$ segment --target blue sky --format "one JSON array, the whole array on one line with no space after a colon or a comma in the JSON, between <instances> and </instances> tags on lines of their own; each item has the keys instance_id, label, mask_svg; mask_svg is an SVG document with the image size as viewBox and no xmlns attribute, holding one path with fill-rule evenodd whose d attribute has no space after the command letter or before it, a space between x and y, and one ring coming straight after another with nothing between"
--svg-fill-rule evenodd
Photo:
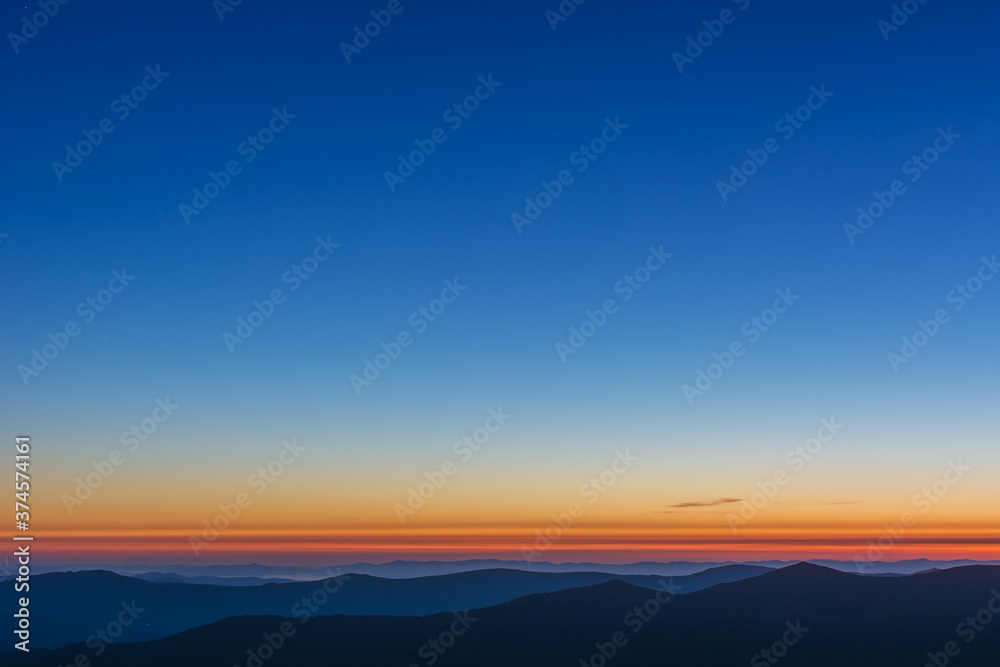
<instances>
[{"instance_id":1,"label":"blue sky","mask_svg":"<svg viewBox=\"0 0 1000 667\"><path fill-rule=\"evenodd\" d=\"M667 4L586 2L553 31L545 15L557 2L410 3L348 64L338 46L386 4L357 2L268 4L246 0L220 21L210 1L163 3L69 3L2 65L8 85L2 143L8 193L0 254L4 269L2 401L12 421L51 439L57 452L86 464L167 394L183 405L162 460L196 455L218 465L294 434L323 443L325 462L348 461L360 475L388 458L437 457L437 447L480 422L487 408L502 405L518 415L504 471L533 455L552 467L583 452L599 460L614 442L639 442L658 465L705 456L749 457L780 450L830 413L856 424L857 449L893 460L953 438L988 458L986 434L995 431L999 281L987 285L911 362L894 374L885 356L946 302L946 294L1000 250L996 221L996 6L986 2L926 3L886 41L877 25L893 8L869 2ZM741 335L741 324L770 306L778 289L790 289L801 299L691 406L680 389ZM948 127L962 137L862 236L849 243L842 226L902 174L902 165ZM122 267L136 279L26 387L17 369ZM348 380L401 331L414 332L407 319L455 277L469 288L359 397ZM715 184L776 132L774 123L806 102L814 85L834 94L737 193L723 203ZM517 233L510 217L570 164L570 155L599 135L609 117L629 126L532 225ZM608 297L621 307L583 348L562 363L553 347ZM251 338L230 353L221 337L276 287L288 298ZM449 136L406 182L390 192L383 173L440 126ZM232 159L243 171L188 225L177 209ZM116 129L60 183L51 165L107 117ZM615 296L614 283L644 263L651 245L674 255L628 303ZM736 19L680 74L671 56L728 7ZM281 276L328 236L341 246L299 290L288 292ZM237 150L242 141L266 126L276 107L296 116L250 164ZM111 101L141 82L148 66L170 73L124 120L114 116ZM501 85L454 131L441 115L491 75ZM16 30L27 10L20 3L3 12L4 32Z\"/></svg>"}]
</instances>

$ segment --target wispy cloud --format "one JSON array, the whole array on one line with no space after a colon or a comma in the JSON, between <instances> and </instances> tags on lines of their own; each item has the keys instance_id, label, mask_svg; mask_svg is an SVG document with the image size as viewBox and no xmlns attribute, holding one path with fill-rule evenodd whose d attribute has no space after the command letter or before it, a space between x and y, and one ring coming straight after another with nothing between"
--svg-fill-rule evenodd
<instances>
[{"instance_id":1,"label":"wispy cloud","mask_svg":"<svg viewBox=\"0 0 1000 667\"><path fill-rule=\"evenodd\" d=\"M694 508L705 508L743 501L745 499L739 498L722 498L720 499L705 501L690 501L667 506L672 509L655 510L651 510L652 513L684 513L680 510ZM872 501L852 501L830 502L803 502L775 501L775 504L794 506L831 506L861 504L870 502ZM701 512L701 514L725 514L728 512L724 510L722 511L709 511Z\"/></svg>"},{"instance_id":2,"label":"wispy cloud","mask_svg":"<svg viewBox=\"0 0 1000 667\"><path fill-rule=\"evenodd\" d=\"M691 501L668 506L674 508L708 507L731 503L743 501L743 498L721 498L716 500L706 501Z\"/></svg>"}]
</instances>

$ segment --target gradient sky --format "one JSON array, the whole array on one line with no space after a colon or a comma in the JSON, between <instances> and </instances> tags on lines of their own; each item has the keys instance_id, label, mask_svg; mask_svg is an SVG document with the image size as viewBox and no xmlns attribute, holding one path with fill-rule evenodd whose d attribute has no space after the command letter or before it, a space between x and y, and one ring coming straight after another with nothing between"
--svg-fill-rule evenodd
<instances>
[{"instance_id":1,"label":"gradient sky","mask_svg":"<svg viewBox=\"0 0 1000 667\"><path fill-rule=\"evenodd\" d=\"M929 2L885 40L877 24L893 13L889 2L585 3L553 30L546 15L558 2L409 2L349 64L339 46L387 2L244 2L220 19L210 0L153 4L106 2L65 4L30 40L0 57L8 92L4 102L5 214L0 224L3 437L33 436L33 521L40 557L58 561L333 562L483 556L514 558L575 501L586 510L541 558L606 560L855 557L908 510L920 518L884 557L1000 557L996 513L1000 460L996 446L1000 280L989 282L960 311L947 296L1000 250L997 220L997 5L985 2ZM781 148L725 203L716 184L771 136ZM188 540L242 491L253 504L196 558ZM276 288L288 299L233 353L222 337ZM440 126L448 136L406 182L389 189L383 174ZM510 218L564 169L575 178L534 223L518 232ZM349 380L404 330L414 342L359 396ZM449 458L458 469L403 525L393 508ZM242 171L187 225L178 208L232 159ZM681 390L736 340L747 351L693 404ZM562 362L555 347L609 298L619 308L583 347ZM851 244L844 228L897 178L907 187L880 219ZM949 322L897 373L886 358L941 308ZM51 165L108 117L116 127L61 183ZM725 518L779 470L790 480L735 534ZM39 374L24 382L19 369L72 319L81 331ZM116 449L126 461L70 514L64 497ZM728 8L735 20L680 73L672 56ZM247 479L293 439L306 450L258 496ZM179 408L133 453L119 439L168 396ZM136 278L90 323L76 309L123 268ZM409 318L455 278L468 289L421 333ZM466 462L451 448L500 408L512 417ZM295 292L281 277L314 251L319 236L341 245ZM774 125L822 85L834 95L788 139ZM276 107L296 116L250 163L237 147L269 122ZM614 287L660 246L671 258L627 301ZM844 426L801 471L785 460L831 417ZM490 76L501 85L455 130L441 116ZM934 142L941 127L961 136L915 183L902 169ZM620 449L639 459L591 504L580 487L611 465ZM158 66L169 75L122 120L111 103ZM799 298L755 343L740 330L771 305L780 289ZM600 135L609 117L629 126L581 173L571 154ZM912 497L942 477L952 460L970 469L923 515ZM18 31L37 6L17 3L2 12L3 32Z\"/></svg>"}]
</instances>

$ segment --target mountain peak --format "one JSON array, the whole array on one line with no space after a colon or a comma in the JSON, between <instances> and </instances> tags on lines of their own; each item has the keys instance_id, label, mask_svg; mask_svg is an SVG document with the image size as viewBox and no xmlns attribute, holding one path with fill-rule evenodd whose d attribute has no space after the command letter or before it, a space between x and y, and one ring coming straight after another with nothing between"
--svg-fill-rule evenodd
<instances>
[{"instance_id":1,"label":"mountain peak","mask_svg":"<svg viewBox=\"0 0 1000 667\"><path fill-rule=\"evenodd\" d=\"M781 568L779 568L762 576L779 577L786 579L805 579L819 581L839 580L845 577L855 577L856 575L813 563L803 561Z\"/></svg>"}]
</instances>

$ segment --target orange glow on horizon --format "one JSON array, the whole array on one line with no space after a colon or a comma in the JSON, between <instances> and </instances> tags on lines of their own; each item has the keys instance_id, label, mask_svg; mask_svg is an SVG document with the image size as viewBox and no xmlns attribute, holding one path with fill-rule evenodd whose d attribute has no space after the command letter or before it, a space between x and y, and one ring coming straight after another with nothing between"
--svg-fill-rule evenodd
<instances>
[{"instance_id":1,"label":"orange glow on horizon","mask_svg":"<svg viewBox=\"0 0 1000 667\"><path fill-rule=\"evenodd\" d=\"M686 560L701 561L740 560L789 560L866 558L869 548L883 538L880 560L892 561L914 558L1000 560L1000 540L994 530L984 528L934 529L915 527L896 540L876 532L845 529L778 529L747 531L737 535L710 529L675 531L659 529L570 529L550 540L538 528L481 528L473 530L445 530L428 528L331 530L261 529L231 528L215 537L189 530L140 530L48 531L36 533L35 549L41 559L58 563L180 561L194 564L211 562L291 564L288 562L343 563L371 559L382 561L481 558L524 560L525 550L538 552L534 560L552 562L583 561L621 562Z\"/></svg>"}]
</instances>

